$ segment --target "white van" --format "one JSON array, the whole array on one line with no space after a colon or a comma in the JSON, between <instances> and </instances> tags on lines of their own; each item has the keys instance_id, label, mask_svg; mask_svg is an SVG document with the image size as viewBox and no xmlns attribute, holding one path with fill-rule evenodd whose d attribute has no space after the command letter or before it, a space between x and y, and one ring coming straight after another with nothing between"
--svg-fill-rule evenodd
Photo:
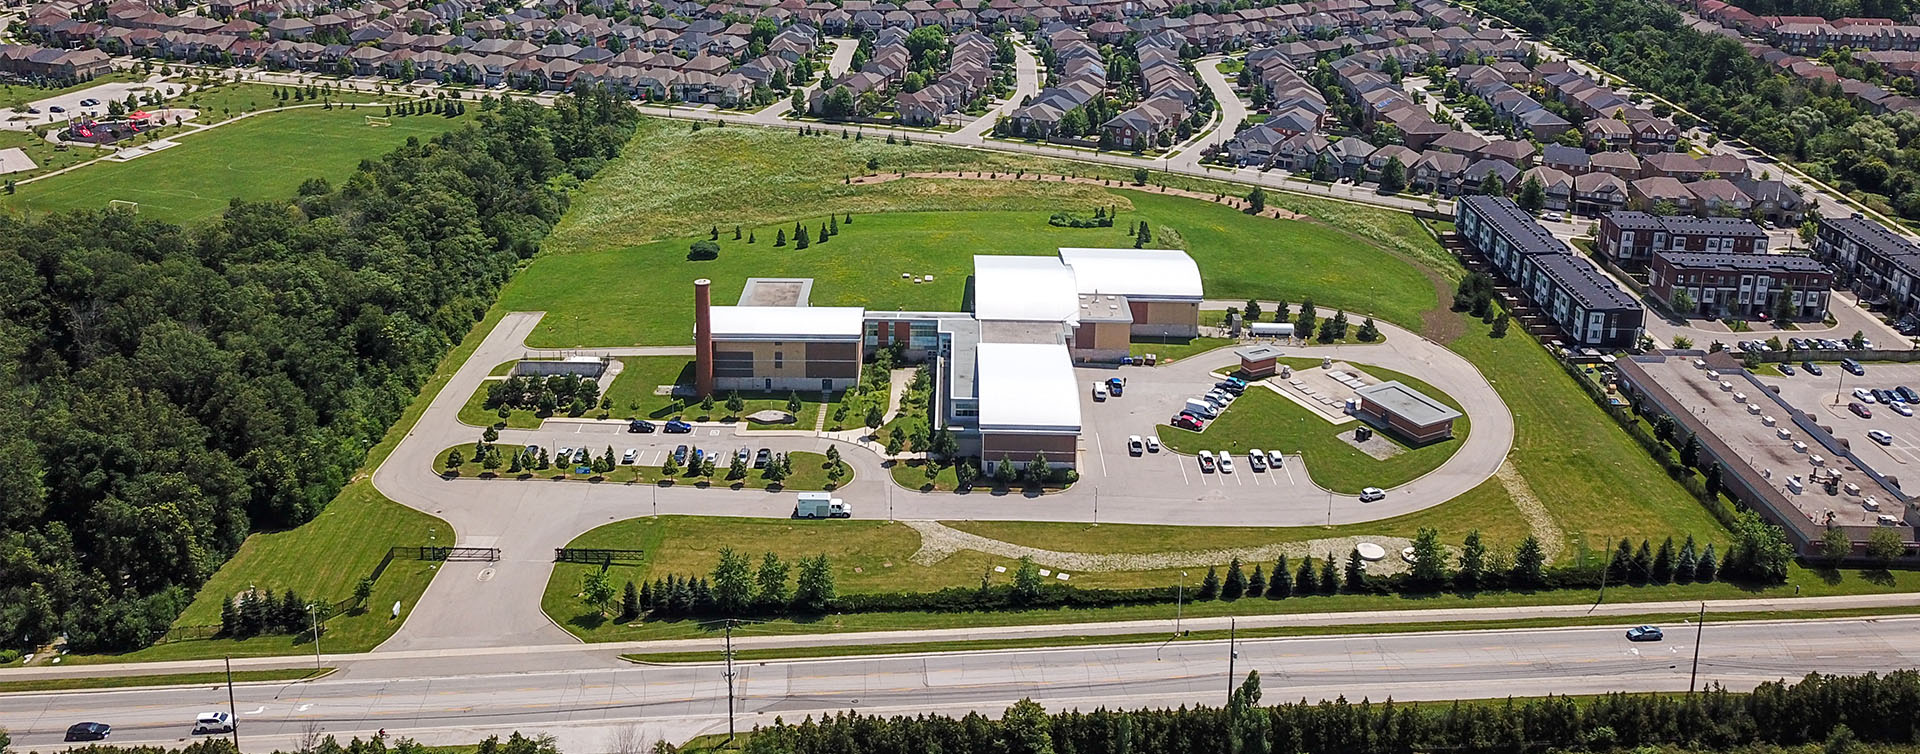
<instances>
[{"instance_id":1,"label":"white van","mask_svg":"<svg viewBox=\"0 0 1920 754\"><path fill-rule=\"evenodd\" d=\"M1109 396L1108 388L1104 382L1096 382L1092 384L1092 396L1095 401L1105 401Z\"/></svg>"},{"instance_id":2,"label":"white van","mask_svg":"<svg viewBox=\"0 0 1920 754\"><path fill-rule=\"evenodd\" d=\"M1185 403L1183 410L1209 420L1217 418L1218 412L1211 403L1199 398L1190 398Z\"/></svg>"},{"instance_id":3,"label":"white van","mask_svg":"<svg viewBox=\"0 0 1920 754\"><path fill-rule=\"evenodd\" d=\"M193 734L219 733L227 733L233 730L232 720L229 713L221 711L209 711L198 714L193 729Z\"/></svg>"}]
</instances>

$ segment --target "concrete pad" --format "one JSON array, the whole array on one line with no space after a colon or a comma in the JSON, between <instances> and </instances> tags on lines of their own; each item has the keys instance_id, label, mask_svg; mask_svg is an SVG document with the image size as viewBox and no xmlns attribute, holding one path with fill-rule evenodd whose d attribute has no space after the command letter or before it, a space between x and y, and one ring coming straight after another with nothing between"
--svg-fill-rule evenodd
<instances>
[{"instance_id":1,"label":"concrete pad","mask_svg":"<svg viewBox=\"0 0 1920 754\"><path fill-rule=\"evenodd\" d=\"M8 148L0 151L0 175L33 170L38 167L26 154L21 148Z\"/></svg>"}]
</instances>

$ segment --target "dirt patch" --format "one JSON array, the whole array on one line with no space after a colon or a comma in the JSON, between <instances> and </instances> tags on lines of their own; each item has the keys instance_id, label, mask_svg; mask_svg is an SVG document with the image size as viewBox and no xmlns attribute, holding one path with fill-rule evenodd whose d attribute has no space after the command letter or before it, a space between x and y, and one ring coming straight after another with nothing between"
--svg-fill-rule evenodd
<instances>
[{"instance_id":1,"label":"dirt patch","mask_svg":"<svg viewBox=\"0 0 1920 754\"><path fill-rule=\"evenodd\" d=\"M1213 202L1246 212L1250 208L1244 198L1218 195L1151 185L1136 185L1110 179L1035 173L1012 173L981 171L941 171L883 174L857 177L849 181L851 185L869 185L904 179L939 179L1017 181L1076 184L1147 192ZM1257 216L1285 220L1310 220L1305 216L1279 207L1267 207Z\"/></svg>"},{"instance_id":2,"label":"dirt patch","mask_svg":"<svg viewBox=\"0 0 1920 754\"><path fill-rule=\"evenodd\" d=\"M1236 557L1246 564L1270 563L1282 555L1295 559L1310 555L1316 558L1332 557L1341 562L1359 543L1370 542L1379 545L1389 553L1389 558L1367 564L1368 573L1385 575L1405 571L1408 564L1397 554L1412 543L1404 537L1380 536L1334 537L1250 547L1155 553L1087 553L1054 551L1014 544L957 530L935 521L901 521L921 534L921 548L909 558L913 563L931 566L964 549L1011 559L1030 557L1041 566L1067 572L1115 572L1207 567L1227 564Z\"/></svg>"},{"instance_id":3,"label":"dirt patch","mask_svg":"<svg viewBox=\"0 0 1920 754\"><path fill-rule=\"evenodd\" d=\"M1511 459L1507 459L1497 470L1495 476L1507 491L1528 524L1530 533L1540 541L1542 551L1549 563L1556 561L1564 543L1564 534L1523 476L1518 472Z\"/></svg>"}]
</instances>

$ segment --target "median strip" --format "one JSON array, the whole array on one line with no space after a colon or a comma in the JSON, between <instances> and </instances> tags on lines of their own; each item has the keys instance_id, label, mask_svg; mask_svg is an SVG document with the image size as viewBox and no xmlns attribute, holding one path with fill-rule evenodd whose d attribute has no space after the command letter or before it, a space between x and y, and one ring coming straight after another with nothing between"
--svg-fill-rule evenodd
<instances>
[{"instance_id":1,"label":"median strip","mask_svg":"<svg viewBox=\"0 0 1920 754\"><path fill-rule=\"evenodd\" d=\"M1152 643L1169 640L1168 632L1151 633L1090 634L1000 639L781 647L734 650L735 661L749 661L992 650ZM1663 612L1632 615L1602 615L1571 617L1548 617L1476 621L1471 620L1310 626L1282 626L1242 629L1236 634L1239 639L1325 636L1646 624L1680 624L1698 617L1692 612ZM1912 614L1909 605L1823 610L1795 610L1712 613L1708 624L1734 621L1843 618ZM622 654L623 661L647 664L675 664L720 662L726 659L722 650L696 650L688 651ZM1210 641L1230 638L1227 630L1185 631L1173 641Z\"/></svg>"},{"instance_id":2,"label":"median strip","mask_svg":"<svg viewBox=\"0 0 1920 754\"><path fill-rule=\"evenodd\" d=\"M0 693L35 692L193 685L224 684L228 678L227 673L215 671L195 673L116 676L66 677L11 681L0 681ZM336 668L316 669L278 669L237 671L232 673L232 682L304 681L316 679L331 674Z\"/></svg>"}]
</instances>

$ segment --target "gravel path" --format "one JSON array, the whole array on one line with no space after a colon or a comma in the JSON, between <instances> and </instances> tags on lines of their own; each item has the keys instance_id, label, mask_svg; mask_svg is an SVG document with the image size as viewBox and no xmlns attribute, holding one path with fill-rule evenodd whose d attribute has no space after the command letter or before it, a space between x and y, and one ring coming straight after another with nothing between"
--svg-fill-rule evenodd
<instances>
[{"instance_id":1,"label":"gravel path","mask_svg":"<svg viewBox=\"0 0 1920 754\"><path fill-rule=\"evenodd\" d=\"M954 179L1070 183L1149 192L1213 202L1244 211L1251 210L1246 200L1238 196L1212 194L1153 185L1136 185L1114 180L1075 176L1065 176L1035 173L1011 173L974 171L970 174L965 171L941 171L882 174L854 177L848 182L852 185L869 185L907 178L916 179ZM1276 219L1303 220L1307 217L1279 207L1266 207L1258 216Z\"/></svg>"},{"instance_id":2,"label":"gravel path","mask_svg":"<svg viewBox=\"0 0 1920 754\"><path fill-rule=\"evenodd\" d=\"M1543 554L1549 563L1556 561L1564 543L1564 534L1523 476L1517 470L1510 459L1502 463L1495 475L1505 488L1528 525L1531 533L1540 541Z\"/></svg>"},{"instance_id":3,"label":"gravel path","mask_svg":"<svg viewBox=\"0 0 1920 754\"><path fill-rule=\"evenodd\" d=\"M1296 559L1310 554L1317 558L1327 557L1329 553L1342 561L1359 542L1373 542L1389 552L1388 558L1369 564L1369 573L1388 574L1404 571L1407 565L1399 556L1399 551L1412 543L1407 538L1382 536L1333 537L1252 547L1154 553L1118 553L1114 554L1062 552L1024 546L971 534L928 520L901 521L921 534L921 548L909 559L918 565L933 565L963 549L1014 559L1028 555L1039 565L1066 572L1101 572L1138 571L1223 565L1237 557L1245 563L1268 563L1283 555Z\"/></svg>"}]
</instances>

